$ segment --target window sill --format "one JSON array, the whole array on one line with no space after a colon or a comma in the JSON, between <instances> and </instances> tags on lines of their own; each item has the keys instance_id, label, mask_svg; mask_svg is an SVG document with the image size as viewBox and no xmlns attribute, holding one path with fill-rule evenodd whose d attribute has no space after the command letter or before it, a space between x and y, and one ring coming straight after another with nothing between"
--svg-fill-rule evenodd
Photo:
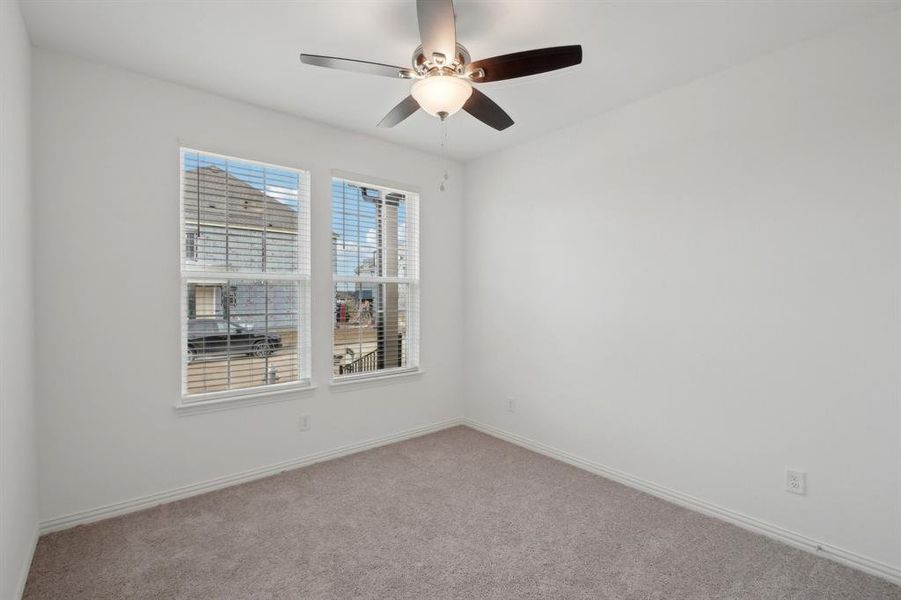
<instances>
[{"instance_id":1,"label":"window sill","mask_svg":"<svg viewBox=\"0 0 901 600\"><path fill-rule=\"evenodd\" d=\"M184 399L173 407L180 416L187 416L202 413L226 410L248 406L293 400L310 393L318 387L312 384L296 384L276 389L266 389L248 392L214 394L209 399L189 400Z\"/></svg>"},{"instance_id":2,"label":"window sill","mask_svg":"<svg viewBox=\"0 0 901 600\"><path fill-rule=\"evenodd\" d=\"M411 368L407 369L394 370L377 374L353 375L333 379L329 385L337 391L342 391L345 389L351 389L359 387L366 387L370 385L389 384L398 379L417 378L424 374L424 370L420 368Z\"/></svg>"}]
</instances>

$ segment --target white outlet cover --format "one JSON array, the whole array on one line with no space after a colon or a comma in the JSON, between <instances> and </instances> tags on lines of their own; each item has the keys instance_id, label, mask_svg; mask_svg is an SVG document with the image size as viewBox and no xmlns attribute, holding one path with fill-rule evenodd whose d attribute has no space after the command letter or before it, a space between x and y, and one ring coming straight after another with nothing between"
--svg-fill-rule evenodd
<instances>
[{"instance_id":1,"label":"white outlet cover","mask_svg":"<svg viewBox=\"0 0 901 600\"><path fill-rule=\"evenodd\" d=\"M515 399L509 396L506 400L506 410L511 413L515 412Z\"/></svg>"},{"instance_id":2,"label":"white outlet cover","mask_svg":"<svg viewBox=\"0 0 901 600\"><path fill-rule=\"evenodd\" d=\"M802 495L806 495L806 473L804 472L791 469L786 469L785 482L785 488L787 492Z\"/></svg>"},{"instance_id":3,"label":"white outlet cover","mask_svg":"<svg viewBox=\"0 0 901 600\"><path fill-rule=\"evenodd\" d=\"M311 419L310 415L301 415L299 419L299 427L301 431L309 431L311 424Z\"/></svg>"}]
</instances>

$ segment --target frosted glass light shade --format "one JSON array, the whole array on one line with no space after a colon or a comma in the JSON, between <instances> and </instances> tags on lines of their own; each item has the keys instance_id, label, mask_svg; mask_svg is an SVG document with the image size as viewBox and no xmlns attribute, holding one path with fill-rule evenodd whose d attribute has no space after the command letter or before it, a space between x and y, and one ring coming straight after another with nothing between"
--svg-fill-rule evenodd
<instances>
[{"instance_id":1,"label":"frosted glass light shade","mask_svg":"<svg viewBox=\"0 0 901 600\"><path fill-rule=\"evenodd\" d=\"M472 93L471 84L466 80L452 76L440 75L435 75L415 82L412 87L411 94L423 110L434 116L440 116L439 113L453 114L460 110Z\"/></svg>"}]
</instances>

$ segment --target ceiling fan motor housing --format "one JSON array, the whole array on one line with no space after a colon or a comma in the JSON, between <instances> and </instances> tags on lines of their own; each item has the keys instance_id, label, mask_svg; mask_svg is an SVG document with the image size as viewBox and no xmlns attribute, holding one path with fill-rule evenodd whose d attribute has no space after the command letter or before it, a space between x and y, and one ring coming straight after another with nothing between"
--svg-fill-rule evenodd
<instances>
[{"instance_id":1,"label":"ceiling fan motor housing","mask_svg":"<svg viewBox=\"0 0 901 600\"><path fill-rule=\"evenodd\" d=\"M465 74L466 67L471 61L471 57L467 49L461 43L456 43L456 55L450 59L440 54L436 54L429 57L425 56L422 45L419 45L414 52L412 58L412 66L417 77L426 77L430 75L439 74L462 76Z\"/></svg>"}]
</instances>

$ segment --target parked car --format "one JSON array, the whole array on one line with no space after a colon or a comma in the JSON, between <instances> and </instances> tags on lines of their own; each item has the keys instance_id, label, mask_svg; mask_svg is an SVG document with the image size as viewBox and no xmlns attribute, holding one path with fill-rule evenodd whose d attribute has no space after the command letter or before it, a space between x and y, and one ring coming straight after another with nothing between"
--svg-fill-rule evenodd
<instances>
[{"instance_id":1,"label":"parked car","mask_svg":"<svg viewBox=\"0 0 901 600\"><path fill-rule=\"evenodd\" d=\"M271 333L255 332L252 325L219 319L212 318L208 319L189 319L188 324L187 357L188 363L203 355L245 354L260 357L266 357L282 347L281 337L277 334Z\"/></svg>"}]
</instances>

